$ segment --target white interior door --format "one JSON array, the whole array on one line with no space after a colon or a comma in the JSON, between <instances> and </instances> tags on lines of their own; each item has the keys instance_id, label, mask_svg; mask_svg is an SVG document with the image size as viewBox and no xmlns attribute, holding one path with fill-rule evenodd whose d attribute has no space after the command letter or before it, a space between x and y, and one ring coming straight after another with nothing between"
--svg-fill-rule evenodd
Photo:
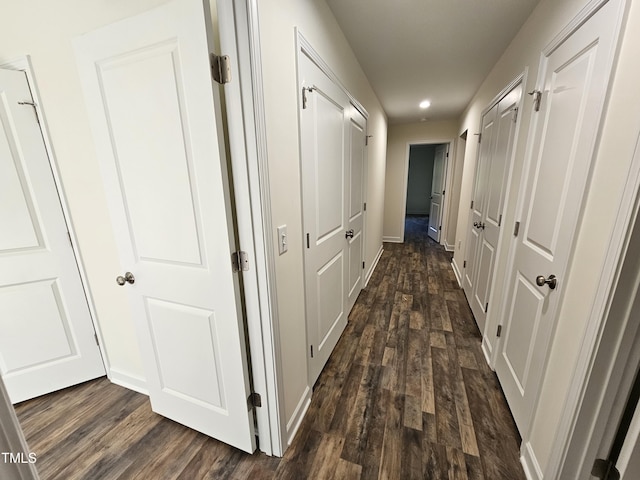
<instances>
[{"instance_id":1,"label":"white interior door","mask_svg":"<svg viewBox=\"0 0 640 480\"><path fill-rule=\"evenodd\" d=\"M362 289L364 276L364 219L365 215L364 204L364 183L366 164L366 118L352 106L349 117L349 188L347 192L348 206L348 214L347 229L350 234L347 245L348 271L347 278L348 298L347 312L349 312L355 303Z\"/></svg>"},{"instance_id":2,"label":"white interior door","mask_svg":"<svg viewBox=\"0 0 640 480\"><path fill-rule=\"evenodd\" d=\"M440 237L442 222L443 196L445 181L446 166L448 145L438 145L435 150L431 194L430 212L429 219L428 235L437 242L440 242Z\"/></svg>"},{"instance_id":3,"label":"white interior door","mask_svg":"<svg viewBox=\"0 0 640 480\"><path fill-rule=\"evenodd\" d=\"M558 300L562 295L568 262L585 190L610 72L616 20L616 2L609 2L558 46L542 57L539 83L542 93L540 112L533 112L535 132L530 140L533 147L528 162L519 211L521 220L520 232L516 241L515 259L509 271L509 302L503 322L503 334L495 369L521 434L526 434L543 375L550 337L556 320Z\"/></svg>"},{"instance_id":4,"label":"white interior door","mask_svg":"<svg viewBox=\"0 0 640 480\"><path fill-rule=\"evenodd\" d=\"M0 226L0 370L12 402L16 403L104 375L105 370L95 338L95 334L49 161L35 112L25 72L0 70Z\"/></svg>"},{"instance_id":5,"label":"white interior door","mask_svg":"<svg viewBox=\"0 0 640 480\"><path fill-rule=\"evenodd\" d=\"M238 281L231 264L232 238L231 218L221 132L219 92L212 85L209 61L210 44L209 4L200 0L175 0L145 13L113 24L75 39L76 54L121 261L113 270L114 288L126 288L141 350L153 411L250 453L256 450L253 417L247 403L250 390L244 330L239 308ZM116 287L116 276L132 272L131 283Z\"/></svg>"},{"instance_id":6,"label":"white interior door","mask_svg":"<svg viewBox=\"0 0 640 480\"><path fill-rule=\"evenodd\" d=\"M347 190L350 172L348 139L351 127L346 111L349 107L349 98L305 55L299 55L300 82L305 91L306 100L302 106L300 119L301 129L301 158L304 230L306 235L305 262L305 289L309 351L309 380L314 383L327 361L347 323L347 315L349 243L346 211L350 194Z\"/></svg>"},{"instance_id":7,"label":"white interior door","mask_svg":"<svg viewBox=\"0 0 640 480\"><path fill-rule=\"evenodd\" d=\"M494 142L494 133L498 107L497 105L483 116L480 137L480 147L476 166L474 187L471 205L471 215L469 221L467 237L466 257L463 276L463 289L471 306L473 303L473 296L477 274L477 259L479 247L481 240L481 230L480 225L485 214L485 202L490 163Z\"/></svg>"},{"instance_id":8,"label":"white interior door","mask_svg":"<svg viewBox=\"0 0 640 480\"><path fill-rule=\"evenodd\" d=\"M478 171L477 182L485 182L477 188L482 194L482 205L474 211L474 222L471 226L472 231L471 235L475 242L474 248L476 253L472 261L471 270L475 276L468 299L479 329L484 332L495 263L502 220L509 167L512 156L516 130L517 111L522 94L522 87L520 83L506 94L488 114L492 125L488 155L482 155L483 166Z\"/></svg>"}]
</instances>

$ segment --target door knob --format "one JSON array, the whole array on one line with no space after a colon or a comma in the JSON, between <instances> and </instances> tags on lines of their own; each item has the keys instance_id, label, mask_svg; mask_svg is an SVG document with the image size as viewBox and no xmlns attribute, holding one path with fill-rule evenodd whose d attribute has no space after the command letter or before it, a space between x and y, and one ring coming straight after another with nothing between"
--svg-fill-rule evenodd
<instances>
[{"instance_id":1,"label":"door knob","mask_svg":"<svg viewBox=\"0 0 640 480\"><path fill-rule=\"evenodd\" d=\"M116 279L117 284L121 286L125 285L125 283L129 283L132 284L135 282L135 278L133 274L130 272L126 272L124 276L118 276Z\"/></svg>"},{"instance_id":2,"label":"door knob","mask_svg":"<svg viewBox=\"0 0 640 480\"><path fill-rule=\"evenodd\" d=\"M345 232L345 238L353 238L354 234L354 230L352 229L350 229Z\"/></svg>"},{"instance_id":3,"label":"door knob","mask_svg":"<svg viewBox=\"0 0 640 480\"><path fill-rule=\"evenodd\" d=\"M543 286L547 284L551 290L555 289L557 285L557 281L556 276L552 274L547 278L541 275L536 277L536 284L539 286Z\"/></svg>"}]
</instances>

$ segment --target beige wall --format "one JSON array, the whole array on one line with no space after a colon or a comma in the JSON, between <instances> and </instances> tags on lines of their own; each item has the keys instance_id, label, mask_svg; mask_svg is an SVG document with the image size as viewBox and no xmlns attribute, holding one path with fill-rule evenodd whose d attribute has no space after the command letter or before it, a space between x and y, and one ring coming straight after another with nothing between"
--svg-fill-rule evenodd
<instances>
[{"instance_id":1,"label":"beige wall","mask_svg":"<svg viewBox=\"0 0 640 480\"><path fill-rule=\"evenodd\" d=\"M387 155L385 183L384 222L384 228L383 233L385 241L398 242L402 241L405 210L407 170L407 162L410 144L439 143L444 143L455 140L458 136L458 127L456 121L439 121L437 122L424 122L405 124L390 125L388 132ZM450 146L453 150L455 145Z\"/></svg>"},{"instance_id":2,"label":"beige wall","mask_svg":"<svg viewBox=\"0 0 640 480\"><path fill-rule=\"evenodd\" d=\"M640 93L636 87L640 74L640 67L637 61L640 55L640 6L636 2L631 11L604 124L604 128L588 191L574 255L570 263L565 281L564 297L559 307L559 320L551 346L549 362L530 433L523 440L527 442L542 471L547 467L554 439L575 367L582 340L598 286L599 274L603 269L610 238L640 127L640 114L636 106L640 104ZM471 134L479 131L481 112L498 92L528 67L525 92L533 90L536 84L540 52L581 9L587 2L583 0L542 0L484 82L461 118L460 132L468 129L469 133L465 155L456 243L462 246L455 251L454 261L461 268L464 255L468 216L478 143L471 139ZM507 201L504 225L511 226L515 220L515 209L532 109L531 99L525 95L521 112L521 123L516 150L511 193ZM497 275L493 288L495 293L494 304L502 303L504 275ZM495 315L487 319L486 332L494 332L497 324ZM503 253L498 259L498 271L504 271L507 248L503 248Z\"/></svg>"},{"instance_id":3,"label":"beige wall","mask_svg":"<svg viewBox=\"0 0 640 480\"><path fill-rule=\"evenodd\" d=\"M307 346L305 324L300 176L298 130L298 90L296 80L296 27L331 68L352 95L360 101L369 113L368 132L372 136L368 147L367 224L366 265L371 266L382 245L382 210L384 202L384 170L386 139L386 118L376 97L326 3L322 0L264 0L259 3L259 14L264 82L268 158L271 183L272 219L274 227L286 224L291 240L288 253L276 257L276 269L280 338L282 353L284 408L289 431L295 427L292 423L297 417L310 387L307 381Z\"/></svg>"}]
</instances>

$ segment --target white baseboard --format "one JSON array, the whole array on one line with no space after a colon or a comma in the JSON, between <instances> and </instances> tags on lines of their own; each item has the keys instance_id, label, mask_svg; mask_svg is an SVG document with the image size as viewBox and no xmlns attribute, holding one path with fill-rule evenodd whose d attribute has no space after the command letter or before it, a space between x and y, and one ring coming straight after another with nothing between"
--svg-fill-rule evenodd
<instances>
[{"instance_id":1,"label":"white baseboard","mask_svg":"<svg viewBox=\"0 0 640 480\"><path fill-rule=\"evenodd\" d=\"M402 243L402 241L401 237L395 236L383 236L383 242L396 243Z\"/></svg>"},{"instance_id":2,"label":"white baseboard","mask_svg":"<svg viewBox=\"0 0 640 480\"><path fill-rule=\"evenodd\" d=\"M462 277L460 271L456 262L455 261L455 257L451 262L452 268L456 277L459 286L462 288Z\"/></svg>"},{"instance_id":3,"label":"white baseboard","mask_svg":"<svg viewBox=\"0 0 640 480\"><path fill-rule=\"evenodd\" d=\"M446 251L451 252L455 250L455 244L453 245L448 245L450 244L446 243L446 239L443 245Z\"/></svg>"},{"instance_id":4,"label":"white baseboard","mask_svg":"<svg viewBox=\"0 0 640 480\"><path fill-rule=\"evenodd\" d=\"M363 288L366 288L367 284L368 284L373 273L383 253L383 245L381 245L379 250L374 260L366 274Z\"/></svg>"},{"instance_id":5,"label":"white baseboard","mask_svg":"<svg viewBox=\"0 0 640 480\"><path fill-rule=\"evenodd\" d=\"M108 377L112 383L148 396L149 394L146 383L146 379L142 377L121 371L110 367Z\"/></svg>"},{"instance_id":6,"label":"white baseboard","mask_svg":"<svg viewBox=\"0 0 640 480\"><path fill-rule=\"evenodd\" d=\"M310 387L307 386L292 416L287 423L286 429L287 431L287 445L290 446L294 438L311 403L311 395L312 391Z\"/></svg>"},{"instance_id":7,"label":"white baseboard","mask_svg":"<svg viewBox=\"0 0 640 480\"><path fill-rule=\"evenodd\" d=\"M528 442L523 442L521 449L521 455L520 460L524 470L525 475L528 480L542 480L543 476L542 472L534 453L530 443Z\"/></svg>"}]
</instances>

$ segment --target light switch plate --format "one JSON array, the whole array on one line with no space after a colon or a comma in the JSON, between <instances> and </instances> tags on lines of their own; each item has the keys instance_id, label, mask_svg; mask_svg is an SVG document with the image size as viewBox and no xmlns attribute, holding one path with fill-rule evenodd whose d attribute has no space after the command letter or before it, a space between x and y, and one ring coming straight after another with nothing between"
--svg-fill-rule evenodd
<instances>
[{"instance_id":1,"label":"light switch plate","mask_svg":"<svg viewBox=\"0 0 640 480\"><path fill-rule=\"evenodd\" d=\"M279 253L281 255L288 251L288 241L287 226L283 225L277 228L278 243Z\"/></svg>"}]
</instances>

